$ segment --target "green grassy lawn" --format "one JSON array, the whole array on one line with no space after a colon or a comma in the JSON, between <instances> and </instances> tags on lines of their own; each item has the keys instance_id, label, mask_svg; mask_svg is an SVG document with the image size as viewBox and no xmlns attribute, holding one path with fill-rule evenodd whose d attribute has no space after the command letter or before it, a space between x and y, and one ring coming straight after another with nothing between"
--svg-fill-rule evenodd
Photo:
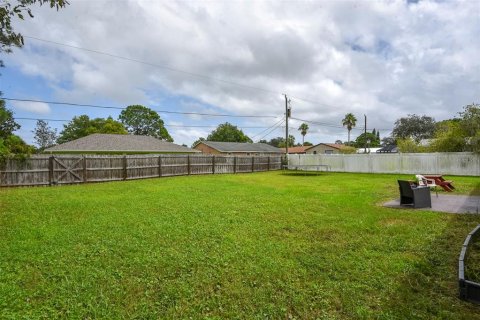
<instances>
[{"instance_id":1,"label":"green grassy lawn","mask_svg":"<svg viewBox=\"0 0 480 320\"><path fill-rule=\"evenodd\" d=\"M480 319L480 307L459 300L457 282L458 255L465 237L480 221L480 216L437 213L421 210L383 208L381 203L398 197L397 179L411 176L326 173L317 176L278 172L249 174L194 176L54 187L0 189L0 318L130 318L153 319L165 318L220 319L230 318L253 319L373 319ZM479 177L450 177L457 188L456 193L480 194Z\"/></svg>"}]
</instances>

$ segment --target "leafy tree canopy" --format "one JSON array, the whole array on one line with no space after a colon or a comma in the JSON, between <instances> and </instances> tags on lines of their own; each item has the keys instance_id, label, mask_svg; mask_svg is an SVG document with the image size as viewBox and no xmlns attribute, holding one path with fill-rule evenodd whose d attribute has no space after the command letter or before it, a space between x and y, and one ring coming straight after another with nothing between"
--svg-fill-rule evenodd
<instances>
[{"instance_id":1,"label":"leafy tree canopy","mask_svg":"<svg viewBox=\"0 0 480 320\"><path fill-rule=\"evenodd\" d=\"M199 142L207 140L203 137L200 137L200 138L193 142L192 146L190 147L194 148Z\"/></svg>"},{"instance_id":2,"label":"leafy tree canopy","mask_svg":"<svg viewBox=\"0 0 480 320\"><path fill-rule=\"evenodd\" d=\"M35 151L33 146L27 144L19 137L12 134L5 138L0 138L0 167L5 163L6 158L24 159L30 155Z\"/></svg>"},{"instance_id":3,"label":"leafy tree canopy","mask_svg":"<svg viewBox=\"0 0 480 320\"><path fill-rule=\"evenodd\" d=\"M5 139L9 137L12 133L20 128L20 124L16 123L13 117L13 113L11 110L7 109L5 105L5 101L0 99L0 138Z\"/></svg>"},{"instance_id":4,"label":"leafy tree canopy","mask_svg":"<svg viewBox=\"0 0 480 320\"><path fill-rule=\"evenodd\" d=\"M474 137L480 133L480 105L473 103L471 105L467 105L462 112L458 113L461 117L461 123L462 127L465 131L466 137Z\"/></svg>"},{"instance_id":5,"label":"leafy tree canopy","mask_svg":"<svg viewBox=\"0 0 480 320\"><path fill-rule=\"evenodd\" d=\"M52 129L54 128L49 127L48 122L47 122L43 120L38 120L35 129L33 130L35 143L36 143L40 150L40 151L46 148L50 147L54 145L57 139L57 129Z\"/></svg>"},{"instance_id":6,"label":"leafy tree canopy","mask_svg":"<svg viewBox=\"0 0 480 320\"><path fill-rule=\"evenodd\" d=\"M11 52L11 48L15 46L20 47L25 43L22 35L14 31L11 19L17 17L23 20L26 14L32 18L34 17L30 5L37 3L41 5L48 3L51 8L55 8L58 10L64 7L69 3L65 0L26 0L16 1L14 5L11 0L3 0L0 5L0 52Z\"/></svg>"},{"instance_id":7,"label":"leafy tree canopy","mask_svg":"<svg viewBox=\"0 0 480 320\"><path fill-rule=\"evenodd\" d=\"M380 145L380 141L377 136L377 135L370 132L366 132L368 133L363 133L356 138L355 143L355 147L360 148L362 148L366 146L369 147L379 147Z\"/></svg>"},{"instance_id":8,"label":"leafy tree canopy","mask_svg":"<svg viewBox=\"0 0 480 320\"><path fill-rule=\"evenodd\" d=\"M207 139L208 141L235 142L245 142L252 143L252 140L239 129L235 126L227 122L222 124L221 124L213 131L208 135Z\"/></svg>"},{"instance_id":9,"label":"leafy tree canopy","mask_svg":"<svg viewBox=\"0 0 480 320\"><path fill-rule=\"evenodd\" d=\"M130 105L119 114L119 119L127 129L130 134L151 136L168 141L173 142L172 138L165 127L163 121L157 112L144 106L138 105Z\"/></svg>"},{"instance_id":10,"label":"leafy tree canopy","mask_svg":"<svg viewBox=\"0 0 480 320\"><path fill-rule=\"evenodd\" d=\"M463 111L459 112L460 118L458 118L447 120L437 123L435 135L435 139L430 146L432 151L441 152L453 152L472 151L480 154L480 105L474 103L464 107Z\"/></svg>"},{"instance_id":11,"label":"leafy tree canopy","mask_svg":"<svg viewBox=\"0 0 480 320\"><path fill-rule=\"evenodd\" d=\"M435 120L431 117L425 116L420 116L413 114L395 121L394 128L392 132L392 136L396 139L405 139L410 138L414 139L418 143L422 139L428 139L433 138L435 131Z\"/></svg>"},{"instance_id":12,"label":"leafy tree canopy","mask_svg":"<svg viewBox=\"0 0 480 320\"><path fill-rule=\"evenodd\" d=\"M436 126L437 130L435 134L435 138L432 142L430 146L431 151L438 152L461 152L466 151L466 141L464 133L460 121L455 121L447 120Z\"/></svg>"},{"instance_id":13,"label":"leafy tree canopy","mask_svg":"<svg viewBox=\"0 0 480 320\"><path fill-rule=\"evenodd\" d=\"M422 146L412 138L408 138L404 139L397 139L397 147L399 151L399 152L406 153L418 153L427 152L428 150L427 148Z\"/></svg>"},{"instance_id":14,"label":"leafy tree canopy","mask_svg":"<svg viewBox=\"0 0 480 320\"><path fill-rule=\"evenodd\" d=\"M396 145L396 139L392 137L383 137L385 138L381 139L381 146L385 146Z\"/></svg>"},{"instance_id":15,"label":"leafy tree canopy","mask_svg":"<svg viewBox=\"0 0 480 320\"><path fill-rule=\"evenodd\" d=\"M72 119L68 124L64 125L64 129L61 131L56 143L63 143L67 142L83 137L87 136L94 133L117 134L127 134L125 127L119 122L109 117L107 119L101 118L90 119L87 115L81 115Z\"/></svg>"},{"instance_id":16,"label":"leafy tree canopy","mask_svg":"<svg viewBox=\"0 0 480 320\"><path fill-rule=\"evenodd\" d=\"M275 137L277 138L272 138L270 141L266 142L268 144L278 148L285 148L285 138L283 137ZM289 135L289 137L288 146L291 147L295 146L295 138L293 135ZM265 141L264 139L263 141Z\"/></svg>"}]
</instances>

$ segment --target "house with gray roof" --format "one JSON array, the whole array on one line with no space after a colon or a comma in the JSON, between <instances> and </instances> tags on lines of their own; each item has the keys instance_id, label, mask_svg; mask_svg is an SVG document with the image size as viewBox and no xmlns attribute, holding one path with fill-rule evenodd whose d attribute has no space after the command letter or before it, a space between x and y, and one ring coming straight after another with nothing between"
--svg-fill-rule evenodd
<instances>
[{"instance_id":1,"label":"house with gray roof","mask_svg":"<svg viewBox=\"0 0 480 320\"><path fill-rule=\"evenodd\" d=\"M231 155L250 156L258 156L281 155L284 151L278 148L269 145L264 143L250 143L228 142L204 141L199 141L193 148L202 152L202 153L213 154Z\"/></svg>"},{"instance_id":2,"label":"house with gray roof","mask_svg":"<svg viewBox=\"0 0 480 320\"><path fill-rule=\"evenodd\" d=\"M137 135L107 134L91 134L91 135L45 149L43 153L56 154L155 154L164 153L185 154L200 153L200 151L165 141L160 140L154 137Z\"/></svg>"}]
</instances>

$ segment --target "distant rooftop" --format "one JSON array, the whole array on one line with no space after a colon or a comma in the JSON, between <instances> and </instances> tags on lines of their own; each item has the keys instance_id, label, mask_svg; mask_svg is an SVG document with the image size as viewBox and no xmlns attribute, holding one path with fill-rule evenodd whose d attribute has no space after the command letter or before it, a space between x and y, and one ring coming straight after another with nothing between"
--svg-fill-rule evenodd
<instances>
[{"instance_id":1,"label":"distant rooftop","mask_svg":"<svg viewBox=\"0 0 480 320\"><path fill-rule=\"evenodd\" d=\"M238 152L259 153L263 152L264 153L282 153L284 152L280 149L264 143L250 143L228 142L204 141L198 143L202 143L208 146L221 152L228 152L233 153Z\"/></svg>"},{"instance_id":2,"label":"distant rooftop","mask_svg":"<svg viewBox=\"0 0 480 320\"><path fill-rule=\"evenodd\" d=\"M307 147L307 150L315 147L320 145L324 145L335 149L341 149L346 147L346 146L342 144L326 143L320 143L318 144L313 146Z\"/></svg>"},{"instance_id":3,"label":"distant rooftop","mask_svg":"<svg viewBox=\"0 0 480 320\"><path fill-rule=\"evenodd\" d=\"M44 152L48 153L63 152L61 153L72 152L95 152L142 153L198 153L199 151L155 138L150 136L111 134L91 134L91 135L84 137L46 149Z\"/></svg>"},{"instance_id":4,"label":"distant rooftop","mask_svg":"<svg viewBox=\"0 0 480 320\"><path fill-rule=\"evenodd\" d=\"M288 152L289 154L304 153L306 152L306 149L308 149L313 146L297 146L293 147L290 147L288 148ZM287 149L283 148L284 152L286 152L286 150Z\"/></svg>"}]
</instances>

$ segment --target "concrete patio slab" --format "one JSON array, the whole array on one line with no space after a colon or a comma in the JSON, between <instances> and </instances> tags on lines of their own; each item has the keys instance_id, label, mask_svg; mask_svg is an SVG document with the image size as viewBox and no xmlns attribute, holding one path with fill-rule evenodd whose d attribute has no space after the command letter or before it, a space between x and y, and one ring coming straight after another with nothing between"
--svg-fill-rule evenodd
<instances>
[{"instance_id":1,"label":"concrete patio slab","mask_svg":"<svg viewBox=\"0 0 480 320\"><path fill-rule=\"evenodd\" d=\"M447 195L439 194L438 197L434 194L431 195L432 204L432 208L422 208L416 210L428 210L441 212L456 213L463 213L480 214L480 196L454 195ZM400 206L400 199L389 201L383 204L383 206L391 208L408 209L413 209L413 206L404 205Z\"/></svg>"}]
</instances>

